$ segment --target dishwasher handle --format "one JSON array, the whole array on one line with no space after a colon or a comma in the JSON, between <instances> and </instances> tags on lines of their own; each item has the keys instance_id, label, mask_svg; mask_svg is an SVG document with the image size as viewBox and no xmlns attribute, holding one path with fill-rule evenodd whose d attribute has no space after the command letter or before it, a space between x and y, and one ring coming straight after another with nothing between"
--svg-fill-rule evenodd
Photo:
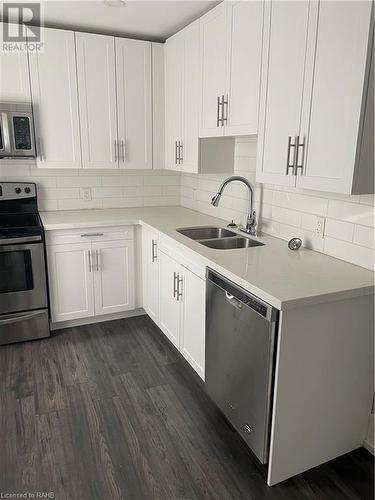
<instances>
[{"instance_id":1,"label":"dishwasher handle","mask_svg":"<svg viewBox=\"0 0 375 500\"><path fill-rule=\"evenodd\" d=\"M207 268L206 278L220 288L225 295L227 302L237 309L241 309L245 306L249 307L264 318L269 322L277 322L279 311L272 306L256 296L245 290L226 278Z\"/></svg>"},{"instance_id":2,"label":"dishwasher handle","mask_svg":"<svg viewBox=\"0 0 375 500\"><path fill-rule=\"evenodd\" d=\"M243 305L243 303L238 299L226 291L225 293L227 302L237 309L242 309Z\"/></svg>"}]
</instances>

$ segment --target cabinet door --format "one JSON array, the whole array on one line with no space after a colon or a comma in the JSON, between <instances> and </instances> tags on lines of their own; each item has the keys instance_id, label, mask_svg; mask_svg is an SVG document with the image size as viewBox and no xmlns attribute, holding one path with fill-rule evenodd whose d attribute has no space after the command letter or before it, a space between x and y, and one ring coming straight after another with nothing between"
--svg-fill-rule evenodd
<instances>
[{"instance_id":1,"label":"cabinet door","mask_svg":"<svg viewBox=\"0 0 375 500\"><path fill-rule=\"evenodd\" d=\"M201 83L199 62L199 21L196 21L182 31L184 42L184 49L183 60L184 64L183 73L183 120L182 141L183 143L181 171L185 172L198 173L198 154L199 141L198 137L199 117L200 82Z\"/></svg>"},{"instance_id":2,"label":"cabinet door","mask_svg":"<svg viewBox=\"0 0 375 500\"><path fill-rule=\"evenodd\" d=\"M181 352L185 358L204 381L205 373L204 369L205 365L205 281L186 269L184 269L183 290L182 300L183 308L183 312L180 347Z\"/></svg>"},{"instance_id":3,"label":"cabinet door","mask_svg":"<svg viewBox=\"0 0 375 500\"><path fill-rule=\"evenodd\" d=\"M0 101L8 102L25 103L30 104L31 100L30 92L29 75L27 53L19 51L11 52L0 50ZM4 35L11 26L5 23L0 23L0 28L2 35L0 40L4 40ZM19 29L17 25L15 29Z\"/></svg>"},{"instance_id":4,"label":"cabinet door","mask_svg":"<svg viewBox=\"0 0 375 500\"><path fill-rule=\"evenodd\" d=\"M227 43L228 51L227 69L228 119L225 129L226 136L258 134L258 116L262 46L263 14L264 2L258 1L246 1L229 2L227 19L228 23L227 33L228 39Z\"/></svg>"},{"instance_id":5,"label":"cabinet door","mask_svg":"<svg viewBox=\"0 0 375 500\"><path fill-rule=\"evenodd\" d=\"M295 186L295 177L291 167L287 176L288 137L294 138L299 132L304 78L305 56L310 1L281 1L273 0L265 3L265 22L264 26L262 76L258 143L257 152L257 181L289 186ZM291 165L294 151L291 147L290 159Z\"/></svg>"},{"instance_id":6,"label":"cabinet door","mask_svg":"<svg viewBox=\"0 0 375 500\"><path fill-rule=\"evenodd\" d=\"M51 308L51 316L53 322L63 321L89 317L94 315L93 271L92 266L93 263L91 249L91 243L79 243L75 244L53 245L47 247L47 257L49 281Z\"/></svg>"},{"instance_id":7,"label":"cabinet door","mask_svg":"<svg viewBox=\"0 0 375 500\"><path fill-rule=\"evenodd\" d=\"M212 137L224 135L224 127L218 124L218 98L225 97L226 69L227 31L226 2L223 2L213 9L200 19L200 40L201 70L202 74L199 137Z\"/></svg>"},{"instance_id":8,"label":"cabinet door","mask_svg":"<svg viewBox=\"0 0 375 500\"><path fill-rule=\"evenodd\" d=\"M119 162L120 168L137 169L152 169L152 135L151 60L151 43L144 41L116 38L115 44L116 50L117 107L119 150Z\"/></svg>"},{"instance_id":9,"label":"cabinet door","mask_svg":"<svg viewBox=\"0 0 375 500\"><path fill-rule=\"evenodd\" d=\"M82 158L84 168L118 168L117 104L116 99L115 58L114 37L82 33L76 33L78 81L80 120L81 124Z\"/></svg>"},{"instance_id":10,"label":"cabinet door","mask_svg":"<svg viewBox=\"0 0 375 500\"><path fill-rule=\"evenodd\" d=\"M166 168L173 170L180 170L180 166L177 159L177 142L182 140L183 103L183 88L182 88L184 48L184 41L181 35L177 34L166 41L165 48L165 146Z\"/></svg>"},{"instance_id":11,"label":"cabinet door","mask_svg":"<svg viewBox=\"0 0 375 500\"><path fill-rule=\"evenodd\" d=\"M298 168L297 187L351 194L360 127L363 98L366 91L364 87L372 3L363 1L331 2L312 3L313 7L310 17L310 34L307 55L308 64L304 98L304 109L301 130L302 139L306 142L305 158L303 162L301 148L299 164L303 164L302 171Z\"/></svg>"},{"instance_id":12,"label":"cabinet door","mask_svg":"<svg viewBox=\"0 0 375 500\"><path fill-rule=\"evenodd\" d=\"M142 270L143 274L142 278L143 282L143 307L152 320L158 323L159 317L159 262L158 239L158 234L143 227L142 230Z\"/></svg>"},{"instance_id":13,"label":"cabinet door","mask_svg":"<svg viewBox=\"0 0 375 500\"><path fill-rule=\"evenodd\" d=\"M44 48L42 52L30 52L29 56L32 98L34 114L34 121L38 152L37 166L49 168L81 168L81 153L79 119L75 46L74 33L69 31L50 29L44 29Z\"/></svg>"},{"instance_id":14,"label":"cabinet door","mask_svg":"<svg viewBox=\"0 0 375 500\"><path fill-rule=\"evenodd\" d=\"M181 301L177 301L177 294L175 293L176 281L176 277L179 272L181 277L182 275L180 265L167 255L159 251L160 278L159 286L160 306L160 312L159 325L163 332L178 350L180 347L180 333L181 311Z\"/></svg>"},{"instance_id":15,"label":"cabinet door","mask_svg":"<svg viewBox=\"0 0 375 500\"><path fill-rule=\"evenodd\" d=\"M134 309L135 298L134 289L134 249L132 240L122 240L120 241L92 242L94 275L95 307L95 314L99 315L120 312Z\"/></svg>"}]
</instances>

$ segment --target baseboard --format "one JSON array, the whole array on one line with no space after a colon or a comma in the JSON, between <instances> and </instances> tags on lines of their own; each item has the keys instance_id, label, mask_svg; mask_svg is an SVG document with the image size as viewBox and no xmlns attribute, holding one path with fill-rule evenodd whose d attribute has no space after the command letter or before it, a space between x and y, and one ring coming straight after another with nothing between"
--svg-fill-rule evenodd
<instances>
[{"instance_id":1,"label":"baseboard","mask_svg":"<svg viewBox=\"0 0 375 500\"><path fill-rule=\"evenodd\" d=\"M51 323L51 331L72 327L103 322L108 321L138 316L146 314L143 308L138 308L133 310L124 312L90 317L73 320L57 322L58 323Z\"/></svg>"},{"instance_id":2,"label":"baseboard","mask_svg":"<svg viewBox=\"0 0 375 500\"><path fill-rule=\"evenodd\" d=\"M367 450L373 455L375 456L374 447L374 443L366 439L363 444L363 447Z\"/></svg>"}]
</instances>

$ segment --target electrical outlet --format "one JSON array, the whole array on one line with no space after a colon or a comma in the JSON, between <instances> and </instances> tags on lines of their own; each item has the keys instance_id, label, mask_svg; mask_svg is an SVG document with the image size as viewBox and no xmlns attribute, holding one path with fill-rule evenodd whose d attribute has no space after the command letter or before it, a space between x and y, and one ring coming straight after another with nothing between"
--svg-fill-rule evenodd
<instances>
[{"instance_id":1,"label":"electrical outlet","mask_svg":"<svg viewBox=\"0 0 375 500\"><path fill-rule=\"evenodd\" d=\"M86 201L90 201L92 199L91 188L87 187L84 187L80 188L80 198Z\"/></svg>"},{"instance_id":2,"label":"electrical outlet","mask_svg":"<svg viewBox=\"0 0 375 500\"><path fill-rule=\"evenodd\" d=\"M316 221L315 234L317 237L323 238L324 237L325 223L325 217L316 217Z\"/></svg>"}]
</instances>

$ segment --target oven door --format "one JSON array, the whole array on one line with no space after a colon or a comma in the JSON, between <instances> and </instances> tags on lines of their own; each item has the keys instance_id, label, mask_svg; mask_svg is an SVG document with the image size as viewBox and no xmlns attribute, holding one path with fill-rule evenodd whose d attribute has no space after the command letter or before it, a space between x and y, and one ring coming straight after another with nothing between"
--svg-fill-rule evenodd
<instances>
[{"instance_id":1,"label":"oven door","mask_svg":"<svg viewBox=\"0 0 375 500\"><path fill-rule=\"evenodd\" d=\"M44 249L42 242L35 243L15 244L9 245L0 240L0 314L37 309L47 308L47 294Z\"/></svg>"}]
</instances>

